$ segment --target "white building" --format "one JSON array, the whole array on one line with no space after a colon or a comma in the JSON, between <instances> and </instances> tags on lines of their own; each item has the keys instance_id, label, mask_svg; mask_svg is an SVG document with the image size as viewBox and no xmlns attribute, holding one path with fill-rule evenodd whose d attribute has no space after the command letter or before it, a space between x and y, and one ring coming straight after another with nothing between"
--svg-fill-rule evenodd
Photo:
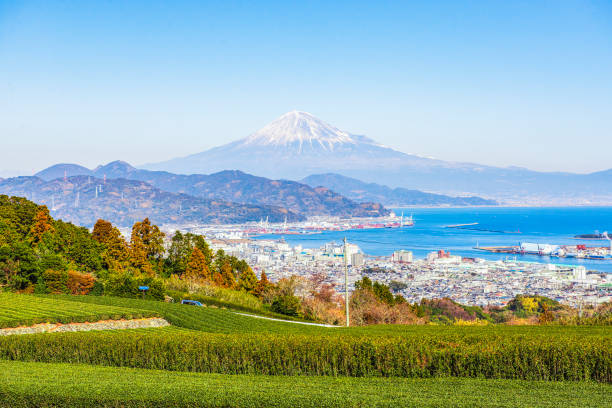
<instances>
[{"instance_id":1,"label":"white building","mask_svg":"<svg viewBox=\"0 0 612 408\"><path fill-rule=\"evenodd\" d=\"M578 266L573 269L574 274L574 279L577 280L586 280L586 268L583 266Z\"/></svg>"},{"instance_id":2,"label":"white building","mask_svg":"<svg viewBox=\"0 0 612 408\"><path fill-rule=\"evenodd\" d=\"M350 260L350 264L353 266L363 266L364 264L364 255L361 253L353 253L351 256Z\"/></svg>"},{"instance_id":3,"label":"white building","mask_svg":"<svg viewBox=\"0 0 612 408\"><path fill-rule=\"evenodd\" d=\"M392 262L408 263L412 263L413 261L413 253L410 251L403 250L399 250L394 252L391 258Z\"/></svg>"}]
</instances>

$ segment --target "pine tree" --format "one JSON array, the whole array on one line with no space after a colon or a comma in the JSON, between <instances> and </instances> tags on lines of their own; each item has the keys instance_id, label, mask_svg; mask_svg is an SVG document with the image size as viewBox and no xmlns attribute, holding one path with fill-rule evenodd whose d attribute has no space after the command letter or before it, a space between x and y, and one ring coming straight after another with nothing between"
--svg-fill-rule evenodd
<instances>
[{"instance_id":1,"label":"pine tree","mask_svg":"<svg viewBox=\"0 0 612 408\"><path fill-rule=\"evenodd\" d=\"M184 275L185 278L194 281L205 280L210 278L210 272L204 255L197 247L194 248L188 261Z\"/></svg>"},{"instance_id":2,"label":"pine tree","mask_svg":"<svg viewBox=\"0 0 612 408\"><path fill-rule=\"evenodd\" d=\"M248 292L252 292L256 288L258 281L256 276L249 266L245 271L241 273L238 284L240 288Z\"/></svg>"}]
</instances>

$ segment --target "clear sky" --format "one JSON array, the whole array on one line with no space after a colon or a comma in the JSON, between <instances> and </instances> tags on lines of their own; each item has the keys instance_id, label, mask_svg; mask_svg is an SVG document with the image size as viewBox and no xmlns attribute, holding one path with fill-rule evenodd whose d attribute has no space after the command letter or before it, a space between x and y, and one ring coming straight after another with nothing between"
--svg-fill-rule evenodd
<instances>
[{"instance_id":1,"label":"clear sky","mask_svg":"<svg viewBox=\"0 0 612 408\"><path fill-rule=\"evenodd\" d=\"M57 162L73 162L92 167L118 158L137 165L198 152L248 135L285 112L296 109L307 111L346 131L365 135L402 151L454 161L467 161L501 166L516 165L538 170L588 172L612 167L612 1L397 1L205 2L165 1L0 1L0 169L29 174Z\"/></svg>"}]
</instances>

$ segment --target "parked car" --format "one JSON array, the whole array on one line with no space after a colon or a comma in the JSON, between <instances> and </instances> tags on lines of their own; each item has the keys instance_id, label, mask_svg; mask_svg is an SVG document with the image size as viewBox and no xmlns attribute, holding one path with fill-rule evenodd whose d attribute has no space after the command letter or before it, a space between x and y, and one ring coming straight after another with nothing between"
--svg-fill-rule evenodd
<instances>
[{"instance_id":1,"label":"parked car","mask_svg":"<svg viewBox=\"0 0 612 408\"><path fill-rule=\"evenodd\" d=\"M193 300L187 300L185 299L181 301L181 304L189 305L198 306L202 307L203 306L201 302Z\"/></svg>"}]
</instances>

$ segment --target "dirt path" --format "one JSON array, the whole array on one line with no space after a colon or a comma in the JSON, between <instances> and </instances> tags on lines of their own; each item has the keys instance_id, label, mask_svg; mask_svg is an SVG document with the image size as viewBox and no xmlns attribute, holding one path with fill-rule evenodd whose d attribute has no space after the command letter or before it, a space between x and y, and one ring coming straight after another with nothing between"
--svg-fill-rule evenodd
<instances>
[{"instance_id":1,"label":"dirt path","mask_svg":"<svg viewBox=\"0 0 612 408\"><path fill-rule=\"evenodd\" d=\"M239 315L268 320L281 322L298 324L315 326L332 328L339 327L334 325L305 322L295 321L286 320L255 315L237 312L233 312Z\"/></svg>"}]
</instances>

